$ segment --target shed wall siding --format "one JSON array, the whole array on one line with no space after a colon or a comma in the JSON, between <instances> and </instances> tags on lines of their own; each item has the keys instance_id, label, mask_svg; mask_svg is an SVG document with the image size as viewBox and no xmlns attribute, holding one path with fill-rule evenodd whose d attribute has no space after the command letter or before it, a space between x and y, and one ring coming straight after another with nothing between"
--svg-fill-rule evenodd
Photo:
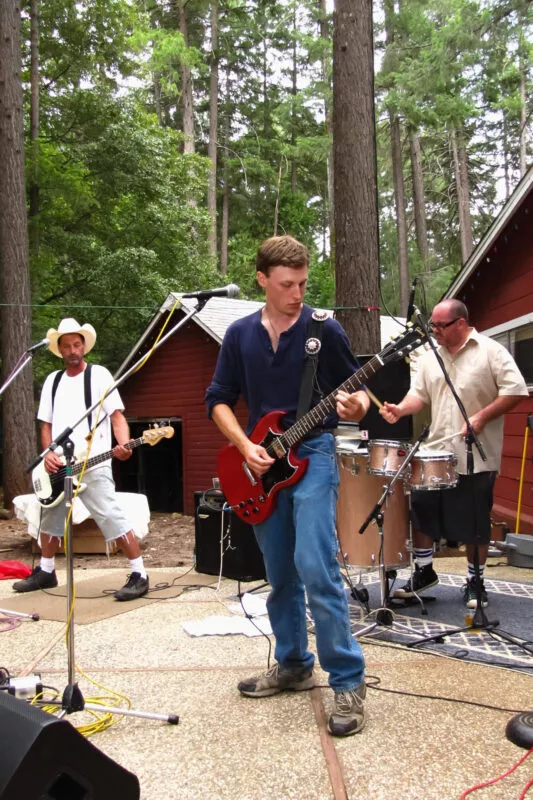
<instances>
[{"instance_id":1,"label":"shed wall siding","mask_svg":"<svg viewBox=\"0 0 533 800\"><path fill-rule=\"evenodd\" d=\"M180 417L182 424L184 514L194 515L194 492L210 488L216 472L216 459L218 451L226 442L212 421L207 418L204 395L214 372L219 346L195 322L189 322L154 352L143 368L125 381L121 389L127 417L163 418L171 416ZM240 403L235 412L243 425L247 416L245 405Z\"/></svg>"}]
</instances>

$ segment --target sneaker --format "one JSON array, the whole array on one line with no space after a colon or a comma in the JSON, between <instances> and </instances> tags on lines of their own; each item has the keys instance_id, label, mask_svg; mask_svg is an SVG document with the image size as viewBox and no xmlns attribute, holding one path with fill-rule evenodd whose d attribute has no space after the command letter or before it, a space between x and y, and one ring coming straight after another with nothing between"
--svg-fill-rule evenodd
<instances>
[{"instance_id":1,"label":"sneaker","mask_svg":"<svg viewBox=\"0 0 533 800\"><path fill-rule=\"evenodd\" d=\"M472 578L466 582L463 588L463 598L467 608L474 609L478 607L477 589L476 584L476 579ZM483 608L488 606L488 596L484 586L484 582L481 578L480 585L480 589L481 605Z\"/></svg>"},{"instance_id":2,"label":"sneaker","mask_svg":"<svg viewBox=\"0 0 533 800\"><path fill-rule=\"evenodd\" d=\"M271 669L261 675L249 678L238 683L238 690L244 695L250 697L266 697L274 695L284 691L300 691L312 689L314 685L313 672L312 668L308 669L294 670L283 669L277 662Z\"/></svg>"},{"instance_id":3,"label":"sneaker","mask_svg":"<svg viewBox=\"0 0 533 800\"><path fill-rule=\"evenodd\" d=\"M393 592L392 595L395 598L409 598L423 592L429 588L439 584L439 579L431 564L421 567L415 564L415 570L413 576L401 587Z\"/></svg>"},{"instance_id":4,"label":"sneaker","mask_svg":"<svg viewBox=\"0 0 533 800\"><path fill-rule=\"evenodd\" d=\"M336 692L334 700L334 709L328 720L328 729L331 734L335 736L348 736L359 732L364 728L366 721L366 714L363 701L366 695L366 685L363 683L355 690L344 692Z\"/></svg>"},{"instance_id":5,"label":"sneaker","mask_svg":"<svg viewBox=\"0 0 533 800\"><path fill-rule=\"evenodd\" d=\"M119 590L114 594L116 600L123 601L129 601L141 597L147 593L149 589L149 581L148 577L144 578L137 572L133 572L128 577L127 583Z\"/></svg>"},{"instance_id":6,"label":"sneaker","mask_svg":"<svg viewBox=\"0 0 533 800\"><path fill-rule=\"evenodd\" d=\"M58 584L57 578L55 570L51 573L43 571L40 567L35 567L28 578L15 582L12 587L15 592L30 592L41 589L55 588Z\"/></svg>"}]
</instances>

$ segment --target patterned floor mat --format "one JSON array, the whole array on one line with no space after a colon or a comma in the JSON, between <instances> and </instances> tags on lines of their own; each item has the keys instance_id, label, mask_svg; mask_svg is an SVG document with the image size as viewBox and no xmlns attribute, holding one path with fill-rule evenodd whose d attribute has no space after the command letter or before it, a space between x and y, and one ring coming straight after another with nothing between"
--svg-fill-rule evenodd
<instances>
[{"instance_id":1,"label":"patterned floor mat","mask_svg":"<svg viewBox=\"0 0 533 800\"><path fill-rule=\"evenodd\" d=\"M422 594L423 606L418 603L404 607L387 608L390 614L380 612L382 593L379 573L375 571L349 576L358 591L366 587L369 597L369 614L348 591L353 634L358 638L362 637L397 643L415 649L427 649L465 660L494 664L533 673L533 583L485 579L485 585L489 598L489 606L483 611L490 626L477 629L460 630L471 624L465 617L476 612L464 606L461 589L465 581L463 576L439 573L439 584ZM402 570L398 575L395 585L401 584L409 575L409 570ZM436 641L422 641L427 637L446 637ZM433 597L435 601L427 601L426 595ZM376 628L368 628L377 621ZM389 587L392 593L392 582Z\"/></svg>"}]
</instances>

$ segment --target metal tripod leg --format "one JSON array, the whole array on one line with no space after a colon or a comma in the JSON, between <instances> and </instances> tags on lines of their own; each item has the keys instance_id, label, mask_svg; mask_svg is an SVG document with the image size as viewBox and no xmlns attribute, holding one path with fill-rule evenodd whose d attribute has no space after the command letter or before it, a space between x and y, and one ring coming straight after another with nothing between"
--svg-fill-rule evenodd
<instances>
[{"instance_id":1,"label":"metal tripod leg","mask_svg":"<svg viewBox=\"0 0 533 800\"><path fill-rule=\"evenodd\" d=\"M56 706L62 710L58 716L61 718L69 714L87 709L125 716L135 716L164 721L170 724L178 724L179 716L175 714L162 714L103 706L97 704L85 703L81 690L75 680L74 620L74 582L72 536L71 510L73 495L72 466L73 458L73 446L71 440L67 439L63 446L67 464L65 480L65 502L67 513L67 520L65 532L65 550L67 565L67 629L68 651L68 684L64 690L61 702L57 701L43 701L36 704L44 706Z\"/></svg>"}]
</instances>

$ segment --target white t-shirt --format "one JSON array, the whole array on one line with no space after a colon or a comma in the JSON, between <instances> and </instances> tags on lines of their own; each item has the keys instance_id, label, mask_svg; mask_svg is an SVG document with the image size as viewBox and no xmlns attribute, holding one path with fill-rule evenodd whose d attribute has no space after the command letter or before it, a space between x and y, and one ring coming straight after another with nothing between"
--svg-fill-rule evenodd
<instances>
[{"instance_id":1,"label":"white t-shirt","mask_svg":"<svg viewBox=\"0 0 533 800\"><path fill-rule=\"evenodd\" d=\"M41 421L52 424L52 438L54 439L68 427L77 422L86 412L84 389L84 372L70 378L65 371L61 378L57 388L52 411L52 388L57 370L48 375L43 385L37 417ZM97 407L92 411L92 426L106 415L105 419L96 429L90 452L90 458L112 449L112 442L110 416L116 410L125 410L117 388L105 397L101 408ZM97 402L114 383L112 375L105 367L93 364L91 370L91 405ZM87 449L86 437L89 433L88 420L86 417L69 435L75 445L74 453L75 459L80 461Z\"/></svg>"}]
</instances>

